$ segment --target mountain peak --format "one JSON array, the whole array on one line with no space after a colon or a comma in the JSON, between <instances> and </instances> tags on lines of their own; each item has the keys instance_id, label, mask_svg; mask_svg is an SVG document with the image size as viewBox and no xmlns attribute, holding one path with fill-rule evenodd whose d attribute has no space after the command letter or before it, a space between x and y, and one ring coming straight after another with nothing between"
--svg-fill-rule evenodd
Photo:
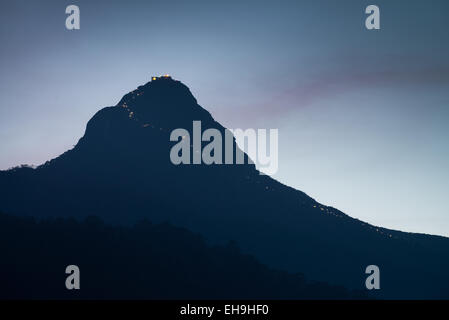
<instances>
[{"instance_id":1,"label":"mountain peak","mask_svg":"<svg viewBox=\"0 0 449 320\"><path fill-rule=\"evenodd\" d=\"M169 74L159 76L153 76L150 81L125 95L116 106L126 107L128 105L134 105L146 97L151 96L153 101L161 104L165 104L171 101L175 98L180 102L196 103L196 100L191 93L187 86L186 86L181 82L172 78Z\"/></svg>"},{"instance_id":2,"label":"mountain peak","mask_svg":"<svg viewBox=\"0 0 449 320\"><path fill-rule=\"evenodd\" d=\"M175 81L169 74L165 74L165 75L158 76L154 76L152 77L152 81L166 81L168 80Z\"/></svg>"},{"instance_id":3,"label":"mountain peak","mask_svg":"<svg viewBox=\"0 0 449 320\"><path fill-rule=\"evenodd\" d=\"M117 107L127 112L130 118L143 121L146 123L153 123L165 128L191 127L192 120L200 120L206 123L214 122L210 114L199 105L187 86L180 81L173 79L169 74L159 76L153 76L150 81L125 95L116 106Z\"/></svg>"}]
</instances>

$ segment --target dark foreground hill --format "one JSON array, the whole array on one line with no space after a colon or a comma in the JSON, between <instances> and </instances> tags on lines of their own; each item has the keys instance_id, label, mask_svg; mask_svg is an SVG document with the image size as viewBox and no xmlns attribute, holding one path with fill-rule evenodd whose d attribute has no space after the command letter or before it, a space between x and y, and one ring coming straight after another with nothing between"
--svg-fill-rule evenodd
<instances>
[{"instance_id":1,"label":"dark foreground hill","mask_svg":"<svg viewBox=\"0 0 449 320\"><path fill-rule=\"evenodd\" d=\"M0 250L2 257L0 264L0 298L5 299L178 299L227 299L231 298L254 299L332 299L369 297L366 295L323 283L306 281L303 275L272 270L261 264L251 256L242 254L234 244L230 243L226 246L207 246L201 237L184 229L165 224L152 224L143 220L132 227L111 227L94 216L80 222L70 219L52 219L38 222L34 219L14 217L0 214ZM65 285L65 267L75 263L80 269L80 290L66 290Z\"/></svg>"},{"instance_id":2,"label":"dark foreground hill","mask_svg":"<svg viewBox=\"0 0 449 320\"><path fill-rule=\"evenodd\" d=\"M145 218L155 222L167 221L200 233L211 243L226 243L230 240L235 240L243 252L251 254L270 267L295 273L301 271L309 278L343 285L349 288L364 289L366 276L365 269L368 265L378 265L381 273L381 288L375 294L383 298L449 298L449 238L400 232L373 226L350 217L334 208L322 205L302 192L288 187L267 176L260 175L253 165L173 165L170 160L170 132L177 127L191 131L193 120L200 120L203 130L214 127L224 133L225 128L215 121L208 112L199 106L187 87L169 78L152 81L128 94L115 106L102 109L88 122L85 134L73 149L35 169L21 168L0 172L0 210L9 214L84 218L89 215L96 215L110 223L128 225ZM297 170L308 170L299 164Z\"/></svg>"}]
</instances>

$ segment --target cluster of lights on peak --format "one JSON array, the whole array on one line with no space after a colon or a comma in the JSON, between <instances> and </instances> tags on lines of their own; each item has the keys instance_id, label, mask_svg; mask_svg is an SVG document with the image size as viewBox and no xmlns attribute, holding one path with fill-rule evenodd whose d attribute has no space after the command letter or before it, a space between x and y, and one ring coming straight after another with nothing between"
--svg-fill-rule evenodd
<instances>
[{"instance_id":1,"label":"cluster of lights on peak","mask_svg":"<svg viewBox=\"0 0 449 320\"><path fill-rule=\"evenodd\" d=\"M153 81L161 79L171 79L171 76L168 74L164 74L166 75L157 76L153 76L152 79Z\"/></svg>"}]
</instances>

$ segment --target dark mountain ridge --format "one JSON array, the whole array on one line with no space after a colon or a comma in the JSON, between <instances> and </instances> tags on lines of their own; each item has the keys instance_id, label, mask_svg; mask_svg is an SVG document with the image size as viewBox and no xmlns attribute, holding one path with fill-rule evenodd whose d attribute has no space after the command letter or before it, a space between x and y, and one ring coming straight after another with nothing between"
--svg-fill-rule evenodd
<instances>
[{"instance_id":1,"label":"dark mountain ridge","mask_svg":"<svg viewBox=\"0 0 449 320\"><path fill-rule=\"evenodd\" d=\"M309 281L301 274L292 274L267 268L251 256L242 254L232 241L224 246L208 246L200 235L166 224L154 224L143 220L130 227L111 227L94 216L81 221L71 219L51 218L38 221L32 218L16 217L0 214L0 248L2 255L0 266L0 299L224 299L228 298L249 299L350 299L370 298L366 293L350 291L340 287ZM63 284L63 273L68 263L75 261L81 272L81 290L67 290Z\"/></svg>"},{"instance_id":2,"label":"dark mountain ridge","mask_svg":"<svg viewBox=\"0 0 449 320\"><path fill-rule=\"evenodd\" d=\"M170 142L170 132L177 128L191 129L193 120L200 120L203 130L214 127L224 133L226 129L216 122L208 112L199 106L187 87L181 83L170 78L158 78L124 96L116 106L103 108L88 122L85 134L74 148L35 169L23 168L0 172L0 210L10 214L42 217L55 216L84 218L89 215L97 215L106 221L117 224L131 224L144 218L157 222L167 221L202 234L213 244L236 240L243 252L255 255L260 261L268 266L292 272L302 271L310 278L364 290L366 265L376 264L381 268L381 289L374 293L383 298L449 298L449 238L407 233L376 227L350 217L334 208L322 205L302 192L286 186L267 176L260 175L253 164L233 165L172 165L169 157L170 149L175 142Z\"/></svg>"}]
</instances>

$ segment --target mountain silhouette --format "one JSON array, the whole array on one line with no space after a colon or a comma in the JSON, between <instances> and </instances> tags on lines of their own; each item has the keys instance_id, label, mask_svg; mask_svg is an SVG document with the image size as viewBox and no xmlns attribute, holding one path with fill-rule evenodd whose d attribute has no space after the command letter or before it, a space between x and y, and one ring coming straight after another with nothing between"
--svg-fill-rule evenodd
<instances>
[{"instance_id":1,"label":"mountain silhouette","mask_svg":"<svg viewBox=\"0 0 449 320\"><path fill-rule=\"evenodd\" d=\"M229 165L173 165L170 160L170 149L176 143L169 140L172 129L184 128L190 131L193 121L201 121L202 129L214 128L223 133L227 130L212 118L209 112L202 108L185 85L168 77L159 77L125 95L116 106L103 108L88 122L85 133L74 148L36 168L20 167L0 172L0 211L13 215L43 217L73 217L81 219L94 214L109 223L129 226L142 219L147 219L155 223L168 221L174 225L202 234L210 244L221 244L235 240L243 252L253 255L264 264L270 267L294 273L301 270L308 278L345 286L352 289L365 289L365 268L369 265L378 265L381 273L381 289L371 293L381 298L449 298L449 238L401 232L374 226L350 217L338 210L321 204L302 192L284 185L268 176L260 174L253 164Z\"/></svg>"},{"instance_id":2,"label":"mountain silhouette","mask_svg":"<svg viewBox=\"0 0 449 320\"><path fill-rule=\"evenodd\" d=\"M366 293L346 290L342 287L309 281L302 275L273 270L259 263L254 257L242 254L233 242L220 246L208 246L201 236L165 223L156 225L146 221L141 221L131 227L111 227L94 216L79 222L73 219L46 219L38 222L31 218L17 217L0 214L0 247L3 263L0 263L0 299L225 299L229 297L243 299L350 299L370 298ZM81 272L81 290L67 290L64 285L64 271L70 261L75 261Z\"/></svg>"}]
</instances>

